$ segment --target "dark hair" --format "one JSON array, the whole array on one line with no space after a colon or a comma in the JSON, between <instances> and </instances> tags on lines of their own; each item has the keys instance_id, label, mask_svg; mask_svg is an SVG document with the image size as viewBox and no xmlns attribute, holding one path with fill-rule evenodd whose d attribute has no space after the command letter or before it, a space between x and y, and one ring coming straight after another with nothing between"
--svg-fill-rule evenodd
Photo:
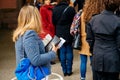
<instances>
[{"instance_id":1,"label":"dark hair","mask_svg":"<svg viewBox=\"0 0 120 80\"><path fill-rule=\"evenodd\" d=\"M114 11L118 9L116 8L118 8L120 4L120 0L104 0L105 8L105 9L109 11Z\"/></svg>"},{"instance_id":2,"label":"dark hair","mask_svg":"<svg viewBox=\"0 0 120 80\"><path fill-rule=\"evenodd\" d=\"M58 0L58 3L63 2L68 2L66 3L70 4L70 0Z\"/></svg>"},{"instance_id":3,"label":"dark hair","mask_svg":"<svg viewBox=\"0 0 120 80\"><path fill-rule=\"evenodd\" d=\"M32 5L35 5L34 0L23 0L23 5L30 5L28 4Z\"/></svg>"}]
</instances>

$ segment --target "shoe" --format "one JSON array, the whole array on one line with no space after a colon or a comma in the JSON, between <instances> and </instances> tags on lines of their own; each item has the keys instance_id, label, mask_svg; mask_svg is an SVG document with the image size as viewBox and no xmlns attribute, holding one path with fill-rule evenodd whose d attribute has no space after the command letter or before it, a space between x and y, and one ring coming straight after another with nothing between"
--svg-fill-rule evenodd
<instances>
[{"instance_id":1,"label":"shoe","mask_svg":"<svg viewBox=\"0 0 120 80\"><path fill-rule=\"evenodd\" d=\"M57 64L53 61L49 62L51 63L51 65Z\"/></svg>"},{"instance_id":2,"label":"shoe","mask_svg":"<svg viewBox=\"0 0 120 80\"><path fill-rule=\"evenodd\" d=\"M82 80L86 80L84 79L79 79Z\"/></svg>"},{"instance_id":3,"label":"shoe","mask_svg":"<svg viewBox=\"0 0 120 80\"><path fill-rule=\"evenodd\" d=\"M82 76L80 80L85 80L84 76L83 78Z\"/></svg>"},{"instance_id":4,"label":"shoe","mask_svg":"<svg viewBox=\"0 0 120 80\"><path fill-rule=\"evenodd\" d=\"M66 73L69 75L67 76L71 76L73 73L72 71L71 73Z\"/></svg>"},{"instance_id":5,"label":"shoe","mask_svg":"<svg viewBox=\"0 0 120 80\"><path fill-rule=\"evenodd\" d=\"M64 72L64 76L67 76L69 74L65 73Z\"/></svg>"}]
</instances>

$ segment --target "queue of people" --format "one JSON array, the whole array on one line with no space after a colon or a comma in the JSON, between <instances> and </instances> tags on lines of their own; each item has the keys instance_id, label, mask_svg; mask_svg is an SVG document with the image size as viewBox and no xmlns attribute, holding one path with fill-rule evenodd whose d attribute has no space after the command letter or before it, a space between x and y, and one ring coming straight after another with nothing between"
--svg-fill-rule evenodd
<instances>
[{"instance_id":1,"label":"queue of people","mask_svg":"<svg viewBox=\"0 0 120 80\"><path fill-rule=\"evenodd\" d=\"M35 5L33 6L30 4L25 4L21 9L19 13L18 20L18 25L16 30L14 31L13 36L13 41L15 42L16 60L16 64L18 64L23 57L22 55L25 54L26 56L30 61L32 65L37 66L44 66L48 67L50 72L51 72L51 68L50 63L55 61L58 52L59 56L63 74L65 76L72 76L73 73L72 68L74 63L73 62L73 56L74 58L72 44L74 35L72 33L76 34L76 30L74 33L74 27L71 27L72 22L74 17L76 13L75 9L73 6L69 6L70 2L70 0L62 0L54 1L52 5L50 0L43 0L43 2L42 6L36 8ZM120 36L120 16L119 18L120 12L120 0L85 0L83 4L81 5L82 13L80 16L80 25L79 27L81 31L80 30L81 39L81 48L79 52L80 56L80 80L86 80L87 62L87 57L91 58L90 59L91 70L93 74L93 80L119 80L120 67L120 40L119 42ZM53 44L53 46L52 51L46 52L42 39L48 34L50 34L53 38L55 34L56 35L65 39L66 41L63 45L63 46L59 48L59 47ZM23 47L24 44L24 49Z\"/></svg>"}]
</instances>

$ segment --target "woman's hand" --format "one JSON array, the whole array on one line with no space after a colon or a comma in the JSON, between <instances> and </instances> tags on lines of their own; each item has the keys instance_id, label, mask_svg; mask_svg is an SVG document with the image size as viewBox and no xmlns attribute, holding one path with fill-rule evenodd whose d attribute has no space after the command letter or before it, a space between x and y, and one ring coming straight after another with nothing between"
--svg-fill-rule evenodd
<instances>
[{"instance_id":1,"label":"woman's hand","mask_svg":"<svg viewBox=\"0 0 120 80\"><path fill-rule=\"evenodd\" d=\"M70 34L74 36L78 31L77 29L70 29Z\"/></svg>"},{"instance_id":2,"label":"woman's hand","mask_svg":"<svg viewBox=\"0 0 120 80\"><path fill-rule=\"evenodd\" d=\"M52 42L52 51L56 52L57 54L57 50L59 49L59 46L55 46L54 42L53 44Z\"/></svg>"}]
</instances>

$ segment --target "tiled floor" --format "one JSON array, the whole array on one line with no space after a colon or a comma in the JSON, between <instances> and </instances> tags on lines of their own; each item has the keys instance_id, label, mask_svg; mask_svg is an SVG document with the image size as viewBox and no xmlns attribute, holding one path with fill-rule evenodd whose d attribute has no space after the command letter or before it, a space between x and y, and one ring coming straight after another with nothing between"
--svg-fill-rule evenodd
<instances>
[{"instance_id":1,"label":"tiled floor","mask_svg":"<svg viewBox=\"0 0 120 80\"><path fill-rule=\"evenodd\" d=\"M14 77L14 70L16 65L15 64L15 56L14 43L12 41L12 30L2 29L0 29L0 80L12 80L10 79ZM52 72L54 72L60 74L64 79L65 80L79 80L79 63L80 65L79 56L78 51L75 51L74 49L74 55L73 70L73 75L64 77L63 76L61 69L61 68L60 64L58 60L56 60L56 64L54 65L52 65ZM89 62L88 60L87 73L87 79L85 80L92 80L92 76L90 67Z\"/></svg>"}]
</instances>

